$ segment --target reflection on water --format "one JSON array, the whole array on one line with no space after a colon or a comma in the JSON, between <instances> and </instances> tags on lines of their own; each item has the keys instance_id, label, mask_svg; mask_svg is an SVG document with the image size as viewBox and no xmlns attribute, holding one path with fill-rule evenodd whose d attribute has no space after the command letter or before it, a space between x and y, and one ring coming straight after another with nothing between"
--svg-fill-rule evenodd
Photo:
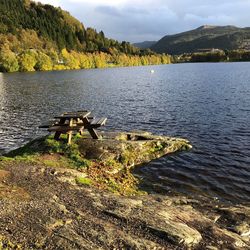
<instances>
[{"instance_id":1,"label":"reflection on water","mask_svg":"<svg viewBox=\"0 0 250 250\"><path fill-rule=\"evenodd\" d=\"M188 138L195 148L189 152L177 154L162 158L135 170L136 175L141 177L144 188L167 193L171 190L187 193L192 195L203 194L235 202L250 202L250 78L249 63L233 63L227 64L190 64L141 67L55 72L18 73L12 74L0 74L0 151L7 151L45 133L37 128L42 122L64 111L83 109L93 110L96 116L107 116L109 120L105 129L129 130L134 129L148 130L155 133ZM151 74L151 68L156 72Z\"/></svg>"}]
</instances>

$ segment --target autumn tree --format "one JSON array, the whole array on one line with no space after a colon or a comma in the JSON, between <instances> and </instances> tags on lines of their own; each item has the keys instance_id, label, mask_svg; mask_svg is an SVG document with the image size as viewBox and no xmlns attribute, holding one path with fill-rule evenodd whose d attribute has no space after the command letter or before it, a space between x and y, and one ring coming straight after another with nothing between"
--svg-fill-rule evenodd
<instances>
[{"instance_id":1,"label":"autumn tree","mask_svg":"<svg viewBox=\"0 0 250 250\"><path fill-rule=\"evenodd\" d=\"M39 71L45 71L52 70L53 68L53 64L51 58L47 55L42 52L38 52L37 56L36 59L37 57L37 62L35 66L35 69Z\"/></svg>"},{"instance_id":2,"label":"autumn tree","mask_svg":"<svg viewBox=\"0 0 250 250\"><path fill-rule=\"evenodd\" d=\"M37 53L35 51L31 50L26 50L20 55L18 59L19 59L19 64L21 71L32 71L36 70L34 68L37 62Z\"/></svg>"},{"instance_id":3,"label":"autumn tree","mask_svg":"<svg viewBox=\"0 0 250 250\"><path fill-rule=\"evenodd\" d=\"M19 70L18 60L17 59L15 53L14 53L7 47L3 47L0 51L0 71L5 72L14 72Z\"/></svg>"},{"instance_id":4,"label":"autumn tree","mask_svg":"<svg viewBox=\"0 0 250 250\"><path fill-rule=\"evenodd\" d=\"M77 54L75 53L72 54L70 53L65 49L64 48L61 52L61 53L64 63L65 66L69 68L67 69L79 69L80 67L80 62L79 62Z\"/></svg>"}]
</instances>

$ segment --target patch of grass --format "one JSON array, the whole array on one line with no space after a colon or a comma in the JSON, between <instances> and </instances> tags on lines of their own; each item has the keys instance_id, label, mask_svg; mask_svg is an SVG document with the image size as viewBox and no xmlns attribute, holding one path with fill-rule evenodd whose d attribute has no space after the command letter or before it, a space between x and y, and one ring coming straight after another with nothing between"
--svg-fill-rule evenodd
<instances>
[{"instance_id":1,"label":"patch of grass","mask_svg":"<svg viewBox=\"0 0 250 250\"><path fill-rule=\"evenodd\" d=\"M39 157L39 161L43 164L49 167L62 167L71 168L75 168L75 167L71 161L67 157L60 155L59 158L57 154L53 154L48 156L51 156L49 157Z\"/></svg>"},{"instance_id":2,"label":"patch of grass","mask_svg":"<svg viewBox=\"0 0 250 250\"><path fill-rule=\"evenodd\" d=\"M155 145L154 143L150 149L150 152L153 153L158 152L164 149L166 146L165 144L160 142L156 142Z\"/></svg>"},{"instance_id":3,"label":"patch of grass","mask_svg":"<svg viewBox=\"0 0 250 250\"><path fill-rule=\"evenodd\" d=\"M85 185L89 186L93 184L92 180L88 178L82 177L80 177L80 176L76 178L76 183L78 184Z\"/></svg>"},{"instance_id":4,"label":"patch of grass","mask_svg":"<svg viewBox=\"0 0 250 250\"><path fill-rule=\"evenodd\" d=\"M115 193L119 193L121 192L121 188L119 184L120 183L118 183L112 179L109 179L107 182L107 187L108 185L107 189L112 192Z\"/></svg>"},{"instance_id":5,"label":"patch of grass","mask_svg":"<svg viewBox=\"0 0 250 250\"><path fill-rule=\"evenodd\" d=\"M0 166L1 164L1 163L14 161L15 159L10 157L0 156Z\"/></svg>"},{"instance_id":6,"label":"patch of grass","mask_svg":"<svg viewBox=\"0 0 250 250\"><path fill-rule=\"evenodd\" d=\"M43 164L49 167L59 167L60 166L60 162L52 160L43 160Z\"/></svg>"},{"instance_id":7,"label":"patch of grass","mask_svg":"<svg viewBox=\"0 0 250 250\"><path fill-rule=\"evenodd\" d=\"M0 157L0 166L3 165L7 164L5 163L18 162L22 162L33 163L37 163L38 161L38 155L36 154L34 155L20 155L10 158L12 157Z\"/></svg>"},{"instance_id":8,"label":"patch of grass","mask_svg":"<svg viewBox=\"0 0 250 250\"><path fill-rule=\"evenodd\" d=\"M51 153L58 153L63 155L69 159L74 166L78 169L84 168L89 166L91 163L91 162L83 158L79 150L79 145L78 147L77 140L82 137L74 137L74 138L71 145L69 145L66 143L67 139L67 136L66 135L62 135L62 140L58 141L54 140L52 136L47 137L45 140L46 145L48 146L50 154Z\"/></svg>"},{"instance_id":9,"label":"patch of grass","mask_svg":"<svg viewBox=\"0 0 250 250\"><path fill-rule=\"evenodd\" d=\"M16 156L15 159L17 161L23 161L32 163L36 163L38 161L38 157L39 155L37 154L33 154L35 155L30 155Z\"/></svg>"},{"instance_id":10,"label":"patch of grass","mask_svg":"<svg viewBox=\"0 0 250 250\"><path fill-rule=\"evenodd\" d=\"M61 135L60 141L54 140L53 134L49 136L43 137L30 142L22 147L13 151L9 153L4 157L0 157L0 163L9 161L13 160L18 161L22 161L34 163L43 163L48 166L55 167L60 165L61 163L67 166L79 169L88 167L91 163L91 161L86 160L81 154L79 150L77 142L81 137L75 135L71 145L67 145L67 135ZM41 156L45 154L59 154L66 159L64 161L54 162L53 159L49 160L44 160Z\"/></svg>"}]
</instances>

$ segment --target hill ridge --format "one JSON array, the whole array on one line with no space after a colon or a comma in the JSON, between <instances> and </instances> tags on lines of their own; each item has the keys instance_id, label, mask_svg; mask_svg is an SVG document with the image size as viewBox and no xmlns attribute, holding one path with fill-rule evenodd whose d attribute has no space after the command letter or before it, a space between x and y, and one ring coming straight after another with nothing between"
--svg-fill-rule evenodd
<instances>
[{"instance_id":1,"label":"hill ridge","mask_svg":"<svg viewBox=\"0 0 250 250\"><path fill-rule=\"evenodd\" d=\"M158 53L168 53L174 55L176 54L191 53L195 52L200 49L215 48L225 50L246 49L250 49L250 28L240 28L232 25L220 26L204 25L195 29L179 33L172 35L167 35L162 38L156 43L150 47L154 51Z\"/></svg>"}]
</instances>

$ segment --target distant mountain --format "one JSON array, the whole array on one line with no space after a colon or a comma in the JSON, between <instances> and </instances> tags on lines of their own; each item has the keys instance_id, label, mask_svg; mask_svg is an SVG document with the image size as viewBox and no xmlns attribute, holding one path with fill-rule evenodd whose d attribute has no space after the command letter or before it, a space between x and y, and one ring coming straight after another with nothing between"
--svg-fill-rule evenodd
<instances>
[{"instance_id":1,"label":"distant mountain","mask_svg":"<svg viewBox=\"0 0 250 250\"><path fill-rule=\"evenodd\" d=\"M195 52L201 49L211 49L213 48L226 50L243 49L250 49L250 28L240 28L233 26L215 26L205 25L196 29L189 31L173 35L168 35L159 40L158 42L151 46L152 50L159 53L166 53L174 55Z\"/></svg>"},{"instance_id":2,"label":"distant mountain","mask_svg":"<svg viewBox=\"0 0 250 250\"><path fill-rule=\"evenodd\" d=\"M158 42L156 41L143 41L145 42L135 43L133 44L134 46L142 49L146 49L151 47L152 46L156 43Z\"/></svg>"}]
</instances>

